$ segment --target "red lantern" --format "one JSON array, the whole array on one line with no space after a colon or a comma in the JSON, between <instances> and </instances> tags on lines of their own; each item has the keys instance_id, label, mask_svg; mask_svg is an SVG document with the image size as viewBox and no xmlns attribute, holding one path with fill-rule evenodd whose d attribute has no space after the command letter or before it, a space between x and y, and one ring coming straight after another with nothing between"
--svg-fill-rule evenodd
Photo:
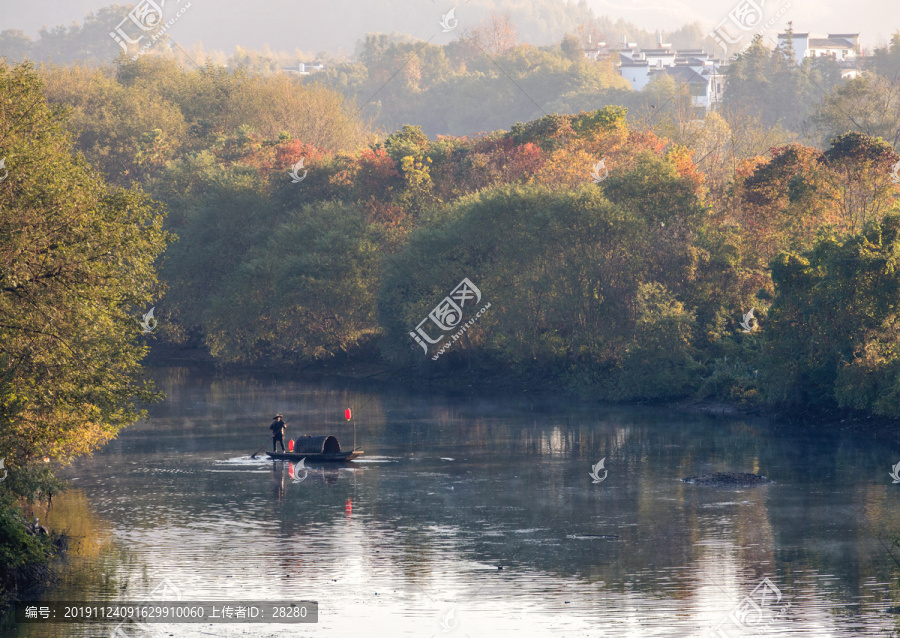
<instances>
[{"instance_id":1,"label":"red lantern","mask_svg":"<svg viewBox=\"0 0 900 638\"><path fill-rule=\"evenodd\" d=\"M347 408L345 411L345 418L346 420L350 420L351 418L351 412L350 408Z\"/></svg>"},{"instance_id":2,"label":"red lantern","mask_svg":"<svg viewBox=\"0 0 900 638\"><path fill-rule=\"evenodd\" d=\"M293 452L294 450L294 441L292 438L290 441L289 439L288 448L289 452Z\"/></svg>"}]
</instances>

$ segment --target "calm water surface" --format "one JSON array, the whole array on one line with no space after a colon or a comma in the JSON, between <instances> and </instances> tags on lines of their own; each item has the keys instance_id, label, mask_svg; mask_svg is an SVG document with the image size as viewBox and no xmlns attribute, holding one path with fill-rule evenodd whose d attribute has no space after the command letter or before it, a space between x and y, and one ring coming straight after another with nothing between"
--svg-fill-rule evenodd
<instances>
[{"instance_id":1,"label":"calm water surface","mask_svg":"<svg viewBox=\"0 0 900 638\"><path fill-rule=\"evenodd\" d=\"M318 600L319 623L306 625L156 625L167 636L435 636L686 637L767 635L817 637L900 635L899 578L897 539L900 535L900 489L888 475L900 452L854 434L805 434L750 419L677 413L666 409L602 408L516 396L491 399L432 396L329 381L294 382L205 376L184 368L157 372L167 400L96 455L65 470L73 488L44 516L70 531L77 543L61 580L45 599L136 600L167 579L189 600ZM346 406L353 407L357 442L367 452L360 462L331 467L311 466L305 481L292 482L287 464L248 457L266 438L272 413L284 413L289 434L336 434L344 447L352 447L353 429L342 418ZM684 484L683 476L725 470L760 472L776 483L751 489L721 489ZM6 631L15 636L108 636L100 625L28 625ZM588 473L603 458L607 478L596 484Z\"/></svg>"}]
</instances>

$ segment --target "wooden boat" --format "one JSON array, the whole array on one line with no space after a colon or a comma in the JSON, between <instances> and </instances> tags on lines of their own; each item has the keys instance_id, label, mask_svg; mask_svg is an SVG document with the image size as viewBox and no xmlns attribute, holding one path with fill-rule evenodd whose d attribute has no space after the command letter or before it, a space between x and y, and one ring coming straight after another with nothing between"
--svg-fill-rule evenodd
<instances>
[{"instance_id":1,"label":"wooden boat","mask_svg":"<svg viewBox=\"0 0 900 638\"><path fill-rule=\"evenodd\" d=\"M296 439L293 452L266 452L269 458L276 460L285 460L293 462L298 462L303 459L319 462L339 462L350 461L362 455L365 451L356 449L349 451L342 451L338 440L333 436L315 436L305 435Z\"/></svg>"}]
</instances>

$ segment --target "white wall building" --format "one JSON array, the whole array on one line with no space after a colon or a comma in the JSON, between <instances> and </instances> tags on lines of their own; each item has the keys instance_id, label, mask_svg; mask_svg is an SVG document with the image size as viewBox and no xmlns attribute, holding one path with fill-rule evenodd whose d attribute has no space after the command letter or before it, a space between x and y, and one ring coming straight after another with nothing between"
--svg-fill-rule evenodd
<instances>
[{"instance_id":1,"label":"white wall building","mask_svg":"<svg viewBox=\"0 0 900 638\"><path fill-rule=\"evenodd\" d=\"M615 49L607 49L606 54L618 54L618 67L620 75L628 80L634 90L639 91L645 88L654 76L664 74L674 77L678 81L686 83L690 86L693 104L698 109L711 110L722 98L725 83L724 64L701 49L691 49L677 50L664 43L658 37L657 48L640 50L632 43L628 43L624 37L622 45ZM599 52L593 52L587 56L597 60Z\"/></svg>"},{"instance_id":2,"label":"white wall building","mask_svg":"<svg viewBox=\"0 0 900 638\"><path fill-rule=\"evenodd\" d=\"M792 40L794 57L798 64L804 57L833 57L838 61L848 61L857 57L859 53L859 33L843 33L827 34L827 37L811 37L810 33L798 33L794 32ZM787 46L790 39L787 33L780 33L778 37L778 46L783 48Z\"/></svg>"}]
</instances>

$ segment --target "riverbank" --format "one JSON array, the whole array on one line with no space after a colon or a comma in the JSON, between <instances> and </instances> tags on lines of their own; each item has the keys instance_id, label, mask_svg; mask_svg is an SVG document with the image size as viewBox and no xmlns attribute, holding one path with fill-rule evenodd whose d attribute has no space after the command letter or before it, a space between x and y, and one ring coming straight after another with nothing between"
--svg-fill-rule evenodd
<instances>
[{"instance_id":1,"label":"riverbank","mask_svg":"<svg viewBox=\"0 0 900 638\"><path fill-rule=\"evenodd\" d=\"M562 394L577 402L592 403L590 399L579 395L560 385L541 385L532 379L524 388L521 380L506 376L485 376L474 370L463 369L445 373L422 375L413 370L395 367L381 361L355 360L320 362L297 368L224 364L218 362L202 348L184 348L163 344L154 348L146 363L155 367L180 366L197 366L211 372L217 371L230 375L246 374L278 378L333 378L388 385L404 385L415 391L425 391L447 396L470 395L495 395L499 393L525 394L536 400L557 398ZM768 419L787 429L804 428L851 431L900 444L900 420L848 410L836 409L816 412L809 410L794 413L770 409L765 406L731 403L723 401L684 398L672 401L633 401L615 402L614 405L652 405L672 408L679 411L728 416L743 416Z\"/></svg>"},{"instance_id":2,"label":"riverbank","mask_svg":"<svg viewBox=\"0 0 900 638\"><path fill-rule=\"evenodd\" d=\"M56 564L64 559L69 546L69 538L66 533L49 530L34 517L34 508L25 508L13 498L3 497L0 510L0 613L15 601L27 596L38 596L56 580Z\"/></svg>"}]
</instances>

